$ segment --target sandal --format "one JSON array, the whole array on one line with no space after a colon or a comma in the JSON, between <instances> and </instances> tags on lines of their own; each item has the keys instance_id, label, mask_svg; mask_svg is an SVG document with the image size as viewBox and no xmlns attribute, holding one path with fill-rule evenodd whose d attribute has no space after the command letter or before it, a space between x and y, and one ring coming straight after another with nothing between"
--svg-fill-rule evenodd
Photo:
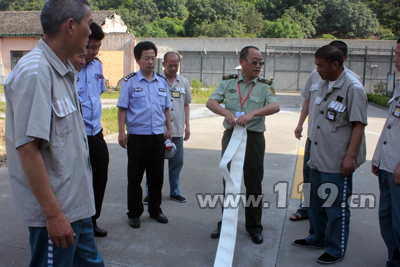
<instances>
[{"instance_id":1,"label":"sandal","mask_svg":"<svg viewBox=\"0 0 400 267\"><path fill-rule=\"evenodd\" d=\"M296 213L295 213L291 215L290 218L291 221L299 221L305 219L309 218L306 216L301 216L300 214ZM293 216L295 217L292 217Z\"/></svg>"}]
</instances>

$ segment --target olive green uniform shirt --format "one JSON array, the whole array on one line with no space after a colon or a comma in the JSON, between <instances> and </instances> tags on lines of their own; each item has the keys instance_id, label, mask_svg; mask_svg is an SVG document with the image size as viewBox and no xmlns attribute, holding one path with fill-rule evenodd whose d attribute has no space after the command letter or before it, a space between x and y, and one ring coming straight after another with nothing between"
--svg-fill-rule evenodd
<instances>
[{"instance_id":1,"label":"olive green uniform shirt","mask_svg":"<svg viewBox=\"0 0 400 267\"><path fill-rule=\"evenodd\" d=\"M225 76L217 88L215 89L210 98L215 100L219 103L221 103L225 100L225 108L235 114L238 112L242 112L238 83L240 85L240 89L244 112L247 113L254 110L259 109L265 106L269 103L278 102L277 96L275 95L273 87L269 85L270 81L259 77L255 78L246 84L241 72L241 74ZM247 130L258 132L263 132L266 130L265 123L265 116L259 116L254 118L249 122L247 124ZM233 129L233 127L227 124L225 120L224 120L223 124L226 129Z\"/></svg>"}]
</instances>

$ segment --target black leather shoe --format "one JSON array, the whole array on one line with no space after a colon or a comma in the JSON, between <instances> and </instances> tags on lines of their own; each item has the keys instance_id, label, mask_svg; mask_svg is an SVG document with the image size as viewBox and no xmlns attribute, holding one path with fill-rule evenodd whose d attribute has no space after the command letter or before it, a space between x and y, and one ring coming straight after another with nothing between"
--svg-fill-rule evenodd
<instances>
[{"instance_id":1,"label":"black leather shoe","mask_svg":"<svg viewBox=\"0 0 400 267\"><path fill-rule=\"evenodd\" d=\"M256 244L262 244L263 242L263 238L262 233L254 233L249 235L251 236L253 242Z\"/></svg>"},{"instance_id":2,"label":"black leather shoe","mask_svg":"<svg viewBox=\"0 0 400 267\"><path fill-rule=\"evenodd\" d=\"M107 231L103 229L96 226L95 228L94 226L94 236L97 237L106 237L107 235Z\"/></svg>"},{"instance_id":3,"label":"black leather shoe","mask_svg":"<svg viewBox=\"0 0 400 267\"><path fill-rule=\"evenodd\" d=\"M139 218L130 218L129 221L129 226L131 226L133 228L139 228L140 226L140 222Z\"/></svg>"},{"instance_id":4,"label":"black leather shoe","mask_svg":"<svg viewBox=\"0 0 400 267\"><path fill-rule=\"evenodd\" d=\"M218 239L220 236L220 232L221 230L217 228L216 230L211 233L211 238L216 239Z\"/></svg>"},{"instance_id":5,"label":"black leather shoe","mask_svg":"<svg viewBox=\"0 0 400 267\"><path fill-rule=\"evenodd\" d=\"M156 215L150 215L150 217L154 219L158 222L165 224L168 223L168 218L162 213L160 213Z\"/></svg>"}]
</instances>

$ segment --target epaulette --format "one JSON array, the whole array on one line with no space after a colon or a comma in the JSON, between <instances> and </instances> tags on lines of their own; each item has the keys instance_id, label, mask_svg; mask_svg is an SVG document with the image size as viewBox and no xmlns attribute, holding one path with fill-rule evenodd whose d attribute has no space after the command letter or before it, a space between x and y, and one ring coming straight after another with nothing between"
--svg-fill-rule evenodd
<instances>
[{"instance_id":1,"label":"epaulette","mask_svg":"<svg viewBox=\"0 0 400 267\"><path fill-rule=\"evenodd\" d=\"M234 79L238 78L238 75L236 74L230 74L232 75L223 76L223 78L221 79L225 80Z\"/></svg>"},{"instance_id":2,"label":"epaulette","mask_svg":"<svg viewBox=\"0 0 400 267\"><path fill-rule=\"evenodd\" d=\"M258 78L258 81L262 83L264 83L270 86L272 85L272 81L267 79L262 78Z\"/></svg>"},{"instance_id":3,"label":"epaulette","mask_svg":"<svg viewBox=\"0 0 400 267\"><path fill-rule=\"evenodd\" d=\"M135 71L134 73L132 73L128 75L124 78L124 82L125 80L127 82L130 78L135 76L136 75Z\"/></svg>"},{"instance_id":4,"label":"epaulette","mask_svg":"<svg viewBox=\"0 0 400 267\"><path fill-rule=\"evenodd\" d=\"M168 82L167 78L161 75L160 73L156 73L159 77L163 78Z\"/></svg>"},{"instance_id":5,"label":"epaulette","mask_svg":"<svg viewBox=\"0 0 400 267\"><path fill-rule=\"evenodd\" d=\"M102 61L97 57L95 57L95 60L98 60L102 65Z\"/></svg>"}]
</instances>

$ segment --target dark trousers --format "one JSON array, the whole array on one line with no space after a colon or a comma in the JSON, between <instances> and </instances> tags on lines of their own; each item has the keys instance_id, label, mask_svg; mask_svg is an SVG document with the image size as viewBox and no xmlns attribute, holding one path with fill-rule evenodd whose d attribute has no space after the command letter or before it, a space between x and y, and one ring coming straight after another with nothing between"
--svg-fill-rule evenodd
<instances>
[{"instance_id":1,"label":"dark trousers","mask_svg":"<svg viewBox=\"0 0 400 267\"><path fill-rule=\"evenodd\" d=\"M156 215L162 212L160 207L162 200L162 192L164 169L164 158L165 154L164 141L164 135L139 135L129 134L127 151L128 155L128 212L127 214L129 218L139 218L144 211L142 199L142 189L141 184L145 170L146 173L149 195L148 211L150 215Z\"/></svg>"},{"instance_id":2,"label":"dark trousers","mask_svg":"<svg viewBox=\"0 0 400 267\"><path fill-rule=\"evenodd\" d=\"M254 195L255 199L260 195L262 195L262 183L264 171L265 138L263 133L247 131L247 140L243 171L244 169L244 182L246 189L246 199L247 201L250 195ZM262 213L262 203L260 202L258 206L253 206L253 204L245 208L246 229L248 233L260 233L264 230L261 223ZM223 155L228 145L234 130L225 130L222 140L222 155ZM225 181L224 183L224 194L225 192Z\"/></svg>"},{"instance_id":3,"label":"dark trousers","mask_svg":"<svg viewBox=\"0 0 400 267\"><path fill-rule=\"evenodd\" d=\"M99 133L93 136L87 136L88 140L90 159L92 168L93 178L93 186L95 201L96 214L92 218L93 227L97 227L96 221L100 216L104 196L108 177L109 154L107 145L103 137L102 130Z\"/></svg>"}]
</instances>

